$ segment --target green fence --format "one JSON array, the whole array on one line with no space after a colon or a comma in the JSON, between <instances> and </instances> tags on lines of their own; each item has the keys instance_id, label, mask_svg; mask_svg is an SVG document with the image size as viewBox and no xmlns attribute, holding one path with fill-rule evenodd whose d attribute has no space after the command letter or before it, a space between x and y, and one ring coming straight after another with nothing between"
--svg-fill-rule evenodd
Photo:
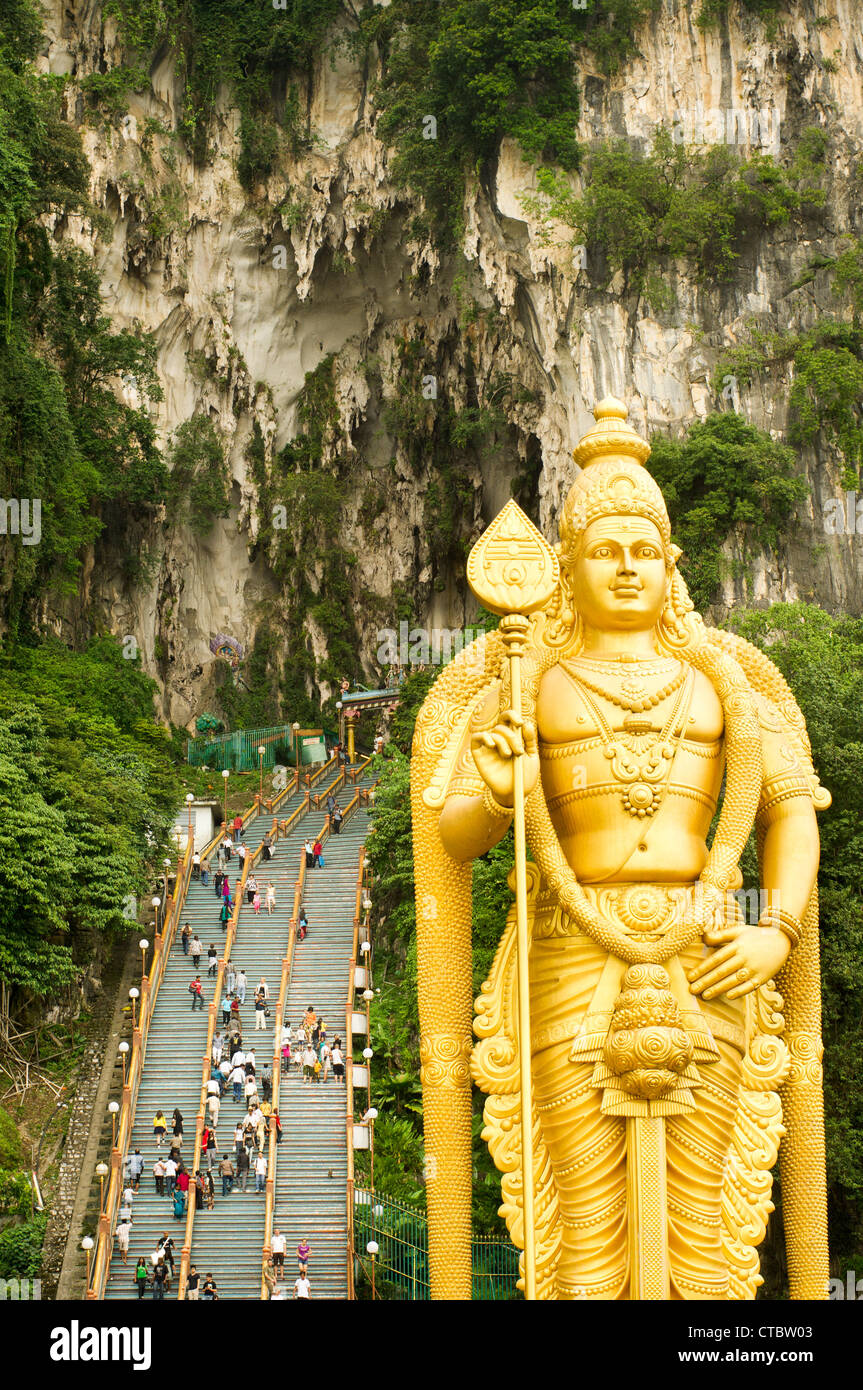
<instances>
[{"instance_id":1,"label":"green fence","mask_svg":"<svg viewBox=\"0 0 863 1390\"><path fill-rule=\"evenodd\" d=\"M367 1243L374 1240L380 1249L376 1257L376 1283L379 1296L386 1300L427 1301L430 1297L427 1220L425 1213L419 1209L363 1189L355 1189L354 1228L355 1249L366 1271L370 1266L370 1258L366 1252ZM472 1241L473 1299L477 1301L508 1301L522 1297L515 1289L519 1271L519 1250L504 1238L476 1235Z\"/></svg>"},{"instance_id":2,"label":"green fence","mask_svg":"<svg viewBox=\"0 0 863 1390\"><path fill-rule=\"evenodd\" d=\"M270 769L275 765L275 750L280 744L294 750L294 733L290 724L262 729L240 730L230 734L206 735L187 740L187 762L193 766L206 766L216 770L247 771L257 769L260 764L258 748L264 746L263 768ZM300 766L320 762L324 738L336 739L335 731L323 730L317 738L300 731ZM295 761L295 753L291 751L291 766Z\"/></svg>"}]
</instances>

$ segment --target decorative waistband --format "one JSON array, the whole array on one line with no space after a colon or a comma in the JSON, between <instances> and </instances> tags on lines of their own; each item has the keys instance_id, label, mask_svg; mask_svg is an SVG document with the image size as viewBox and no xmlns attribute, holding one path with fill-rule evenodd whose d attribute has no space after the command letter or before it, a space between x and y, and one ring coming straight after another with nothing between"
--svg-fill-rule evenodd
<instances>
[{"instance_id":1,"label":"decorative waistband","mask_svg":"<svg viewBox=\"0 0 863 1390\"><path fill-rule=\"evenodd\" d=\"M692 911L701 889L699 884L664 884L649 882L636 882L594 886L582 885L584 893L597 912L628 935L647 940L659 940L683 917ZM542 886L534 901L533 914L533 939L576 936L582 934L575 921L558 906L553 892ZM743 922L741 909L733 894L727 894L723 908L724 920L729 924Z\"/></svg>"}]
</instances>

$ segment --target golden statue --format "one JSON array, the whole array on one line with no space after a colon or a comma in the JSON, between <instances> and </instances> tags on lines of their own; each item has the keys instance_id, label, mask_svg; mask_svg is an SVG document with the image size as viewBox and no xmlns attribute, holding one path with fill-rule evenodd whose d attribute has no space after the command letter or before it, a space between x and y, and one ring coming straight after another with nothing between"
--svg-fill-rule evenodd
<instances>
[{"instance_id":1,"label":"golden statue","mask_svg":"<svg viewBox=\"0 0 863 1390\"><path fill-rule=\"evenodd\" d=\"M761 1282L757 1249L771 1211L771 1171L779 1146L791 1297L822 1299L828 1288L820 1018L816 809L830 804L813 769L804 720L786 683L769 659L739 637L703 626L679 573L664 499L644 465L650 448L626 422L625 406L608 398L573 454L581 469L564 504L554 550L511 501L474 546L467 572L473 591L502 621L442 672L417 717L412 764L422 1071L432 1298L470 1298L471 1080L487 1095L483 1136L502 1175L503 1213L522 1257L528 1299L748 1299ZM472 1045L471 861L498 842L515 821L514 905L476 1011ZM754 827L760 868L759 910L748 923L740 904L740 857Z\"/></svg>"}]
</instances>

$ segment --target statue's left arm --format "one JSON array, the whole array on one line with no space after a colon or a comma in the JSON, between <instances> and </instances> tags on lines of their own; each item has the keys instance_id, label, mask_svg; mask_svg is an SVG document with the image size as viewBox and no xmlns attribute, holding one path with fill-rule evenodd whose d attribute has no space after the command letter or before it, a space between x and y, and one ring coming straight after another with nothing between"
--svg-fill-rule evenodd
<instances>
[{"instance_id":1,"label":"statue's left arm","mask_svg":"<svg viewBox=\"0 0 863 1390\"><path fill-rule=\"evenodd\" d=\"M750 992L775 975L799 940L800 925L816 883L819 858L819 839L811 787L784 723L767 701L754 694L762 731L763 779L757 822L762 839L761 878L764 905L758 924L717 934L708 939L723 943L689 975L693 992L709 999L723 993L734 999Z\"/></svg>"}]
</instances>

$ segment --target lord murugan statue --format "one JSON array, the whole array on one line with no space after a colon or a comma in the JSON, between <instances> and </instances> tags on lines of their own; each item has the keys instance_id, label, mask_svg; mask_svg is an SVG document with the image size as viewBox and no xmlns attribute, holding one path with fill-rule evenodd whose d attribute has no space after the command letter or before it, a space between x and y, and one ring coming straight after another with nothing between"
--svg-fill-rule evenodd
<instances>
[{"instance_id":1,"label":"lord murugan statue","mask_svg":"<svg viewBox=\"0 0 863 1390\"><path fill-rule=\"evenodd\" d=\"M418 977L432 1298L471 1298L472 1081L486 1095L483 1133L502 1178L502 1213L522 1257L526 1296L544 1299L750 1299L761 1282L758 1251L771 1210L771 1171L779 1151L791 1298L825 1298L828 1286L820 1020L816 810L830 803L814 772L804 719L782 675L766 656L734 634L706 627L689 600L661 491L645 466L650 446L626 423L626 407L608 398L572 455L580 467L559 517L559 543L552 548L512 501L479 539L468 564L470 586L502 621L440 673L417 719L411 772L417 900ZM489 976L474 1007L471 964L471 861L500 842L515 821L514 902ZM759 861L758 909L745 912L739 862L753 830Z\"/></svg>"}]
</instances>

